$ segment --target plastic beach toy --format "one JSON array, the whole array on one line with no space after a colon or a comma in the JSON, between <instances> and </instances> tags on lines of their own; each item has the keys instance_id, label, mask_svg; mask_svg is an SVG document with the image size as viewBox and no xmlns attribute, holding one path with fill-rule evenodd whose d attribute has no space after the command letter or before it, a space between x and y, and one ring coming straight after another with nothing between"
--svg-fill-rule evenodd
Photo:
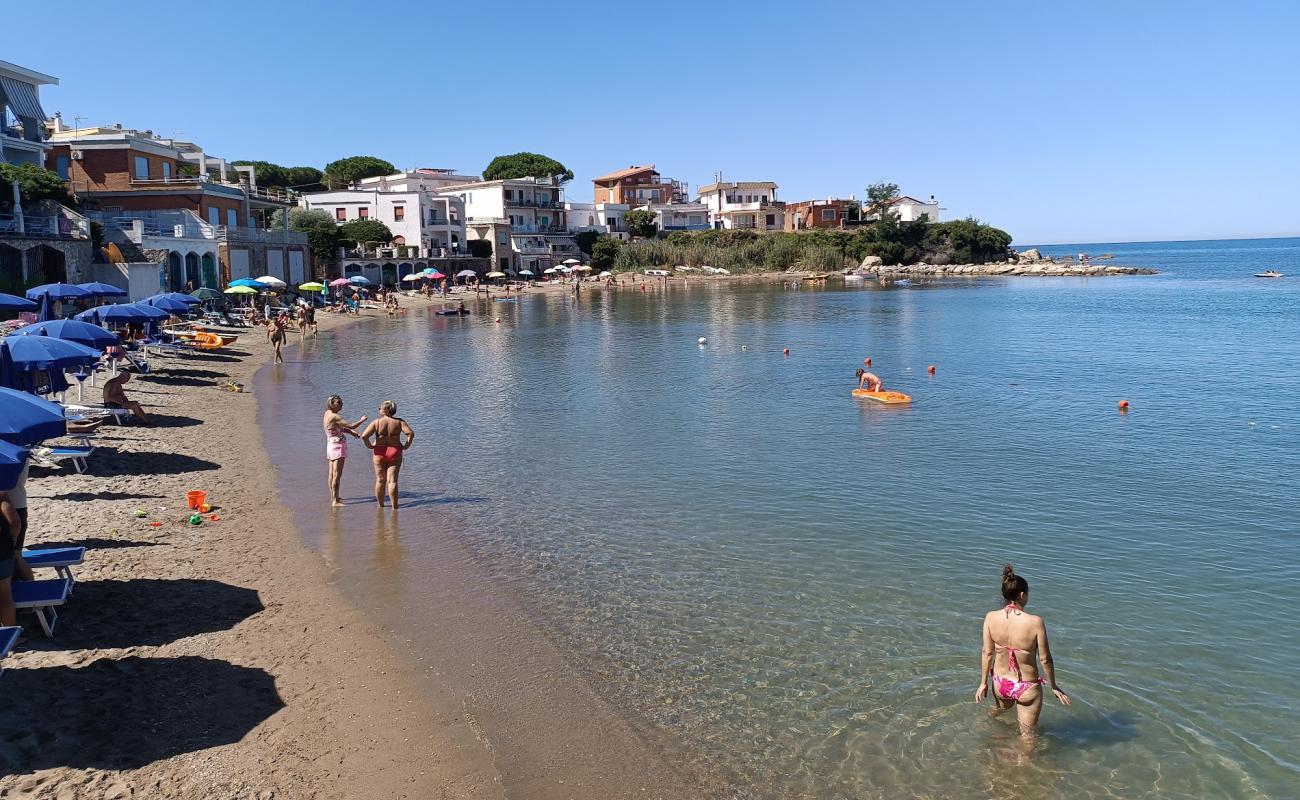
<instances>
[{"instance_id":1,"label":"plastic beach toy","mask_svg":"<svg viewBox=\"0 0 1300 800\"><path fill-rule=\"evenodd\" d=\"M196 513L191 515L188 519L189 525L199 525L202 523L202 519L201 515Z\"/></svg>"},{"instance_id":2,"label":"plastic beach toy","mask_svg":"<svg viewBox=\"0 0 1300 800\"><path fill-rule=\"evenodd\" d=\"M206 514L211 511L211 506L205 502L205 503L201 504L198 510L202 513Z\"/></svg>"},{"instance_id":3,"label":"plastic beach toy","mask_svg":"<svg viewBox=\"0 0 1300 800\"><path fill-rule=\"evenodd\" d=\"M206 497L206 492L202 490L193 490L186 494L187 507L193 510L198 510L204 504Z\"/></svg>"}]
</instances>

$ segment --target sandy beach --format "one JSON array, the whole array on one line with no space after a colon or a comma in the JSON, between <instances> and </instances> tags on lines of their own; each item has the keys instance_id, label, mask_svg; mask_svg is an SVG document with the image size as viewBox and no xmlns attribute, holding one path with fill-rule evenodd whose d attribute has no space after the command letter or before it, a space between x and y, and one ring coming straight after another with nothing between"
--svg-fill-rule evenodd
<instances>
[{"instance_id":1,"label":"sandy beach","mask_svg":"<svg viewBox=\"0 0 1300 800\"><path fill-rule=\"evenodd\" d=\"M226 351L156 361L158 371L133 379L127 390L159 419L155 426L104 427L86 475L34 469L29 485L31 523L27 546L86 545L88 555L54 638L46 640L28 615L29 641L8 659L0 682L9 706L9 724L0 744L0 798L489 798L503 796L487 748L462 715L443 715L416 696L408 669L372 625L329 584L319 559L304 549L273 488L276 483L255 422L257 397L221 390L227 380L246 383L270 354L261 330L250 332ZM184 496L190 489L205 489L220 520L188 525ZM346 320L323 314L322 334ZM87 400L98 400L98 389L86 389Z\"/></svg>"}]
</instances>

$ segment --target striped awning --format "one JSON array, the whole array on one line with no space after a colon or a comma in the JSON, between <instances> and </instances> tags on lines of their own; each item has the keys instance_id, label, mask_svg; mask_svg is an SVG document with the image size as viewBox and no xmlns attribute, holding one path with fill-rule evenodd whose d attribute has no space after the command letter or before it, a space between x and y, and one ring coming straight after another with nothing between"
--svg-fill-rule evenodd
<instances>
[{"instance_id":1,"label":"striped awning","mask_svg":"<svg viewBox=\"0 0 1300 800\"><path fill-rule=\"evenodd\" d=\"M40 104L36 86L7 76L0 75L0 87L3 91L7 103L17 117L35 120L39 122L45 120L45 114Z\"/></svg>"}]
</instances>

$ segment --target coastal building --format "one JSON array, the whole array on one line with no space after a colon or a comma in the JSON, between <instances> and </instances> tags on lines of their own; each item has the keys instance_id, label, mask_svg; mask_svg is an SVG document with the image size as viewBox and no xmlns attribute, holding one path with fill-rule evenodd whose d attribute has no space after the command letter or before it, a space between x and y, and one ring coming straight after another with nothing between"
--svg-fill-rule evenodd
<instances>
[{"instance_id":1,"label":"coastal building","mask_svg":"<svg viewBox=\"0 0 1300 800\"><path fill-rule=\"evenodd\" d=\"M285 191L258 186L255 167L230 165L225 159L208 155L199 145L119 125L68 129L58 113L47 124L49 148L44 165L61 176L87 216L104 225L109 242L138 248L133 257L158 261L163 268L165 289L177 290L221 286L236 278L269 274L295 285L312 276L306 234L271 227L272 212L288 209L296 201Z\"/></svg>"},{"instance_id":2,"label":"coastal building","mask_svg":"<svg viewBox=\"0 0 1300 800\"><path fill-rule=\"evenodd\" d=\"M700 187L698 202L707 208L710 216L709 221L712 227L718 229L754 229L764 231L782 230L784 226L785 207L777 198L777 184L769 181L745 182L723 182L719 181Z\"/></svg>"},{"instance_id":3,"label":"coastal building","mask_svg":"<svg viewBox=\"0 0 1300 800\"><path fill-rule=\"evenodd\" d=\"M0 186L0 292L22 295L23 288L34 283L89 280L89 269L93 253L89 222L69 209L50 200L24 205L20 196L15 198L11 185ZM40 102L40 87L59 84L56 77L0 60L0 161L16 165L43 166L48 148L43 123L45 115Z\"/></svg>"},{"instance_id":4,"label":"coastal building","mask_svg":"<svg viewBox=\"0 0 1300 800\"><path fill-rule=\"evenodd\" d=\"M579 257L577 243L567 224L562 182L555 178L529 178L469 182L444 189L439 194L458 197L464 204L466 239L489 241L492 245L492 265L499 270L509 272L530 271L537 274L570 258Z\"/></svg>"},{"instance_id":5,"label":"coastal building","mask_svg":"<svg viewBox=\"0 0 1300 800\"><path fill-rule=\"evenodd\" d=\"M900 222L910 222L919 220L924 216L931 222L939 222L941 209L938 202L932 194L928 202L915 199L909 196L904 195L895 199L890 206L893 213L897 215ZM878 218L877 214L867 216L868 220Z\"/></svg>"},{"instance_id":6,"label":"coastal building","mask_svg":"<svg viewBox=\"0 0 1300 800\"><path fill-rule=\"evenodd\" d=\"M811 200L795 202L787 202L785 206L785 231L795 231L813 229L840 229L859 225L863 220L861 203L852 197L846 200L831 198L824 200Z\"/></svg>"},{"instance_id":7,"label":"coastal building","mask_svg":"<svg viewBox=\"0 0 1300 800\"><path fill-rule=\"evenodd\" d=\"M631 207L625 204L565 202L566 229L571 233L592 232L608 235L621 240L628 240L630 236L623 221L623 216Z\"/></svg>"},{"instance_id":8,"label":"coastal building","mask_svg":"<svg viewBox=\"0 0 1300 800\"><path fill-rule=\"evenodd\" d=\"M595 204L608 203L635 206L650 204L675 204L689 201L688 185L677 180L663 179L653 164L642 166L634 166L607 174L593 179L594 199Z\"/></svg>"},{"instance_id":9,"label":"coastal building","mask_svg":"<svg viewBox=\"0 0 1300 800\"><path fill-rule=\"evenodd\" d=\"M699 231L711 229L709 207L702 203L684 203L669 204L649 204L641 207L655 214L658 231L668 233L679 231Z\"/></svg>"}]
</instances>

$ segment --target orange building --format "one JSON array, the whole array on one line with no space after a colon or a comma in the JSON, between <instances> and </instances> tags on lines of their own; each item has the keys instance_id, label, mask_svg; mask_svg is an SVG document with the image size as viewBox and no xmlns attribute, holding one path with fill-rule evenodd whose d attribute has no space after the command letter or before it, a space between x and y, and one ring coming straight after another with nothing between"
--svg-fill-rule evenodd
<instances>
[{"instance_id":1,"label":"orange building","mask_svg":"<svg viewBox=\"0 0 1300 800\"><path fill-rule=\"evenodd\" d=\"M593 180L595 203L623 204L634 207L649 204L669 204L687 202L689 193L686 184L675 180L664 180L653 164L644 166L634 166L598 177Z\"/></svg>"},{"instance_id":2,"label":"orange building","mask_svg":"<svg viewBox=\"0 0 1300 800\"><path fill-rule=\"evenodd\" d=\"M785 216L785 231L795 231L813 229L836 229L858 225L862 222L861 205L857 200L827 199L792 202L787 202Z\"/></svg>"}]
</instances>

